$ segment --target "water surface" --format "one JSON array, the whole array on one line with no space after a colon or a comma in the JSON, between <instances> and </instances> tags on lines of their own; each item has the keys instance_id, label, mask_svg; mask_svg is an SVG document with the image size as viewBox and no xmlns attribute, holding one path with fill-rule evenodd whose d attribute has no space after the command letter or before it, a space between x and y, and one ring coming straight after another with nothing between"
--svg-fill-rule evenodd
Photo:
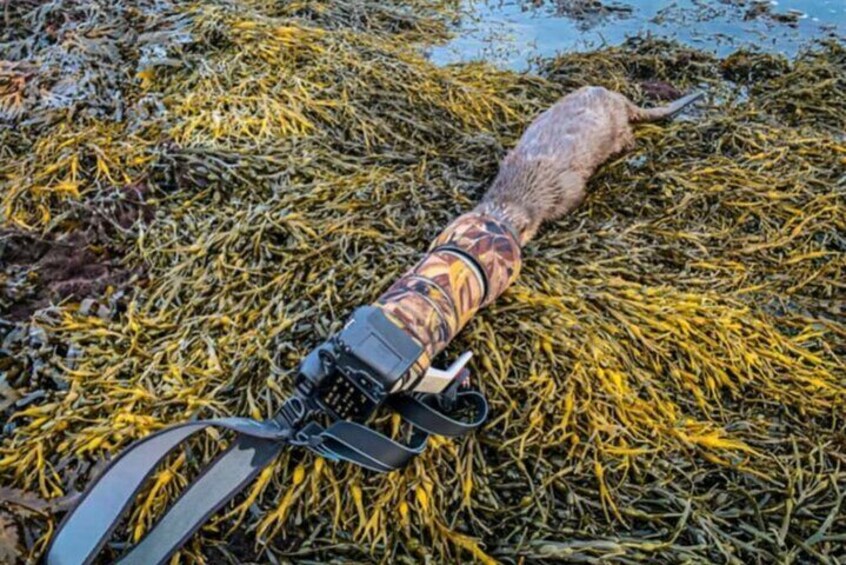
<instances>
[{"instance_id":1,"label":"water surface","mask_svg":"<svg viewBox=\"0 0 846 565\"><path fill-rule=\"evenodd\" d=\"M502 67L520 70L530 68L533 59L551 56L562 51L585 50L620 43L630 36L649 33L678 40L724 56L743 46L792 56L802 46L812 41L829 37L843 37L846 32L846 0L780 0L776 2L679 0L671 2L652 0L624 0L603 3L610 8L606 13L575 17L567 13L567 7L574 3L570 0L462 0L462 17L456 23L456 37L447 44L429 49L434 62L445 64L483 59ZM765 12L751 18L750 9ZM777 20L795 18L792 23Z\"/></svg>"}]
</instances>

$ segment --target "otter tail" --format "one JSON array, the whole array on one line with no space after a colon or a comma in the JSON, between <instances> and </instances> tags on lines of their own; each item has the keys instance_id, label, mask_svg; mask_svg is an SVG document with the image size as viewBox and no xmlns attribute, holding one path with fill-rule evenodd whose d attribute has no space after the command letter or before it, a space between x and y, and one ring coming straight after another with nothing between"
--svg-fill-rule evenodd
<instances>
[{"instance_id":1,"label":"otter tail","mask_svg":"<svg viewBox=\"0 0 846 565\"><path fill-rule=\"evenodd\" d=\"M633 104L631 107L630 121L634 123L659 121L665 119L673 117L684 108L702 97L705 94L701 92L696 92L682 97L665 106L654 108L641 108Z\"/></svg>"}]
</instances>

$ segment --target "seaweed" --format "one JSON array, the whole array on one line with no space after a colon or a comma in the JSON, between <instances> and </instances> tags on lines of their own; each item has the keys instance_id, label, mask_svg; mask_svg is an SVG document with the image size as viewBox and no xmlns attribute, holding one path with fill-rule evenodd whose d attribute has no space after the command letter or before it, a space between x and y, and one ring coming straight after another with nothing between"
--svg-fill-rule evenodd
<instances>
[{"instance_id":1,"label":"seaweed","mask_svg":"<svg viewBox=\"0 0 846 565\"><path fill-rule=\"evenodd\" d=\"M91 481L106 460L132 441L177 421L225 415L272 416L285 396L300 357L334 330L354 307L371 301L411 264L440 228L479 197L523 127L561 94L584 84L602 84L645 104L663 92L707 88L711 103L674 124L640 126L636 149L602 168L582 209L542 231L526 251L522 278L499 302L475 318L448 351L474 350L472 382L489 396L493 412L484 430L465 440L433 440L426 453L405 470L379 476L300 453L286 453L182 550L184 559L227 560L492 561L598 560L680 562L834 561L844 553L845 517L846 291L846 159L843 44L814 45L791 62L716 56L670 42L645 37L590 53L570 53L541 63L538 77L501 71L480 63L437 68L419 53L419 44L447 37L453 3L326 0L320 2L119 0L6 2L0 48L0 215L14 241L42 242L31 250L4 244L2 283L14 286L12 297L37 296L50 246L70 238L126 276L34 305L35 312L0 327L3 415L0 480L21 495L0 497L3 554L33 560L41 555L66 501ZM109 548L113 555L145 532L193 475L229 438L208 433L156 472ZM379 424L399 435L399 423L387 415Z\"/></svg>"},{"instance_id":2,"label":"seaweed","mask_svg":"<svg viewBox=\"0 0 846 565\"><path fill-rule=\"evenodd\" d=\"M631 5L619 2L603 2L599 0L553 0L551 8L556 16L566 17L575 22L578 29L585 31L610 18L627 18L633 13L634 9ZM535 0L531 2L535 7L544 5L544 0Z\"/></svg>"}]
</instances>

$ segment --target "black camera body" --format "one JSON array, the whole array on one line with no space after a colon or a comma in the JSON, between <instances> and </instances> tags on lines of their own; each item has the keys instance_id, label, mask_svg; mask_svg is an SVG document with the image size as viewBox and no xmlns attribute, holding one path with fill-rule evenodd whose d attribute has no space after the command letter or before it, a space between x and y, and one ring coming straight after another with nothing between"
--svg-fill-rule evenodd
<instances>
[{"instance_id":1,"label":"black camera body","mask_svg":"<svg viewBox=\"0 0 846 565\"><path fill-rule=\"evenodd\" d=\"M299 369L299 380L310 384L312 398L334 418L361 422L366 421L391 392L398 390L411 367L423 352L422 346L388 318L380 309L370 306L357 308L342 330L317 347L304 358Z\"/></svg>"}]
</instances>

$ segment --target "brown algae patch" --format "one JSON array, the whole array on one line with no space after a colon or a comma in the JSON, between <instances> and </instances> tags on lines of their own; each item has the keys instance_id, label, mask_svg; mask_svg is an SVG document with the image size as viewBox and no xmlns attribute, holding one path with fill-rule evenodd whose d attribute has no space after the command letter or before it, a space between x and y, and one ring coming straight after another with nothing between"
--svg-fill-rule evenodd
<instances>
[{"instance_id":1,"label":"brown algae patch","mask_svg":"<svg viewBox=\"0 0 846 565\"><path fill-rule=\"evenodd\" d=\"M673 124L640 126L636 149L599 170L583 208L542 232L527 248L522 278L499 302L473 320L449 351L474 350L473 382L490 397L493 412L484 430L463 441L433 440L425 455L401 472L378 476L297 453L286 454L183 550L185 556L221 559L493 560L586 559L746 562L836 557L842 553L846 382L843 272L846 265L846 165L843 44L821 44L792 61L769 62L753 53L725 60L675 44L650 39L544 62L540 78L496 70L481 64L437 68L419 55L414 43L445 36L445 9L436 2L190 2L142 1L41 3L27 0L8 4L0 59L0 149L0 191L3 226L51 241L79 230L93 210L105 210L143 184L145 211L105 229L95 244L121 250L120 269L144 273L145 284L124 284L120 300L98 288L4 328L0 368L18 400L5 404L0 463L2 482L44 502L74 493L93 478L95 465L138 438L175 421L233 414L263 417L274 414L289 387L297 360L360 304L369 303L409 266L443 225L477 201L526 123L565 91L597 83L645 104L668 89L706 88L712 101ZM137 540L225 439L207 435L156 473L114 541ZM20 496L0 498L14 553L36 558L57 523L46 502L20 512ZM83 297L111 304L100 316Z\"/></svg>"}]
</instances>

